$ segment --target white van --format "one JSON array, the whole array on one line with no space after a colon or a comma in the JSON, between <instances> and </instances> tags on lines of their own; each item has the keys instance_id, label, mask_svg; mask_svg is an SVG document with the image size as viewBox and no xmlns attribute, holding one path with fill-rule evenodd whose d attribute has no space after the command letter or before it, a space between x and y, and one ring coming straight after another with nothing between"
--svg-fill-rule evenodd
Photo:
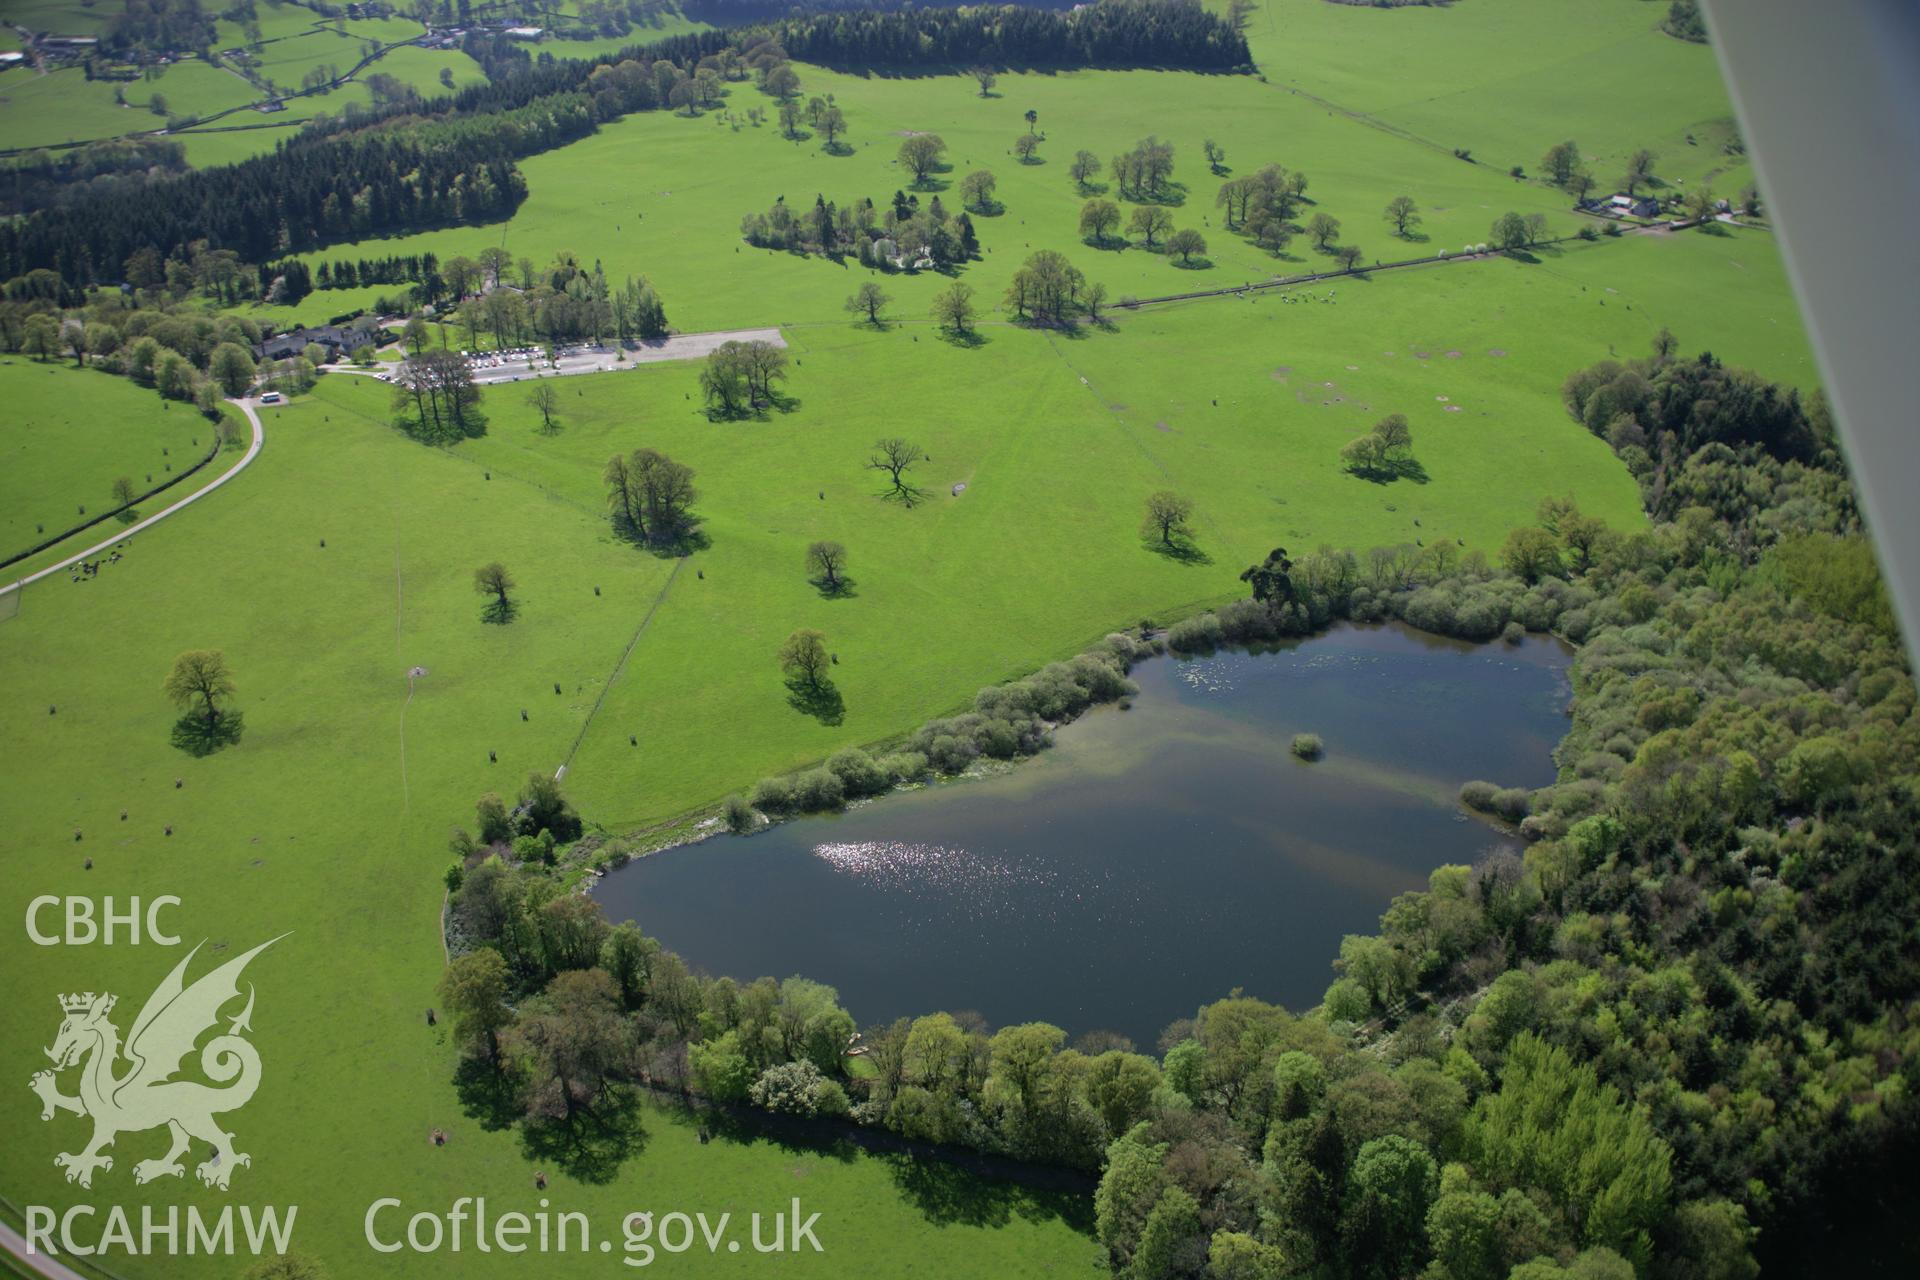
<instances>
[{"instance_id":1,"label":"white van","mask_svg":"<svg viewBox=\"0 0 1920 1280\"><path fill-rule=\"evenodd\" d=\"M283 399L282 394L276 391L266 391L260 398L262 404L277 404L281 403Z\"/></svg>"}]
</instances>

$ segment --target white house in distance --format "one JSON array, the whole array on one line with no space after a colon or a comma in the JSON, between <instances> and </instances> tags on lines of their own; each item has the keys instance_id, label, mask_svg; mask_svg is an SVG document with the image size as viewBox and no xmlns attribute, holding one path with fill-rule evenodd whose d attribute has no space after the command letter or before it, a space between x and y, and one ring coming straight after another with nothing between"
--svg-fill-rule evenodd
<instances>
[{"instance_id":1,"label":"white house in distance","mask_svg":"<svg viewBox=\"0 0 1920 1280\"><path fill-rule=\"evenodd\" d=\"M542 39L545 33L544 29L539 27L521 26L508 28L502 33L509 39L529 41L538 41Z\"/></svg>"}]
</instances>

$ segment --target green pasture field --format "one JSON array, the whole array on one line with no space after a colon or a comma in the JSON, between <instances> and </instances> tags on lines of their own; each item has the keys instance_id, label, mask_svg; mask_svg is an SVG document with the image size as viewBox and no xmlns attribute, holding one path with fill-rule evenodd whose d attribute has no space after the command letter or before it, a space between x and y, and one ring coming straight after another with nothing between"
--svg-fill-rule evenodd
<instances>
[{"instance_id":1,"label":"green pasture field","mask_svg":"<svg viewBox=\"0 0 1920 1280\"><path fill-rule=\"evenodd\" d=\"M28 66L0 73L0 134L9 148L42 146L163 129L166 119L146 111L145 103L158 82L134 81L123 85L129 105L122 107L113 100L113 82L87 81L81 68L65 68L41 75ZM235 79L235 88L244 94L248 87Z\"/></svg>"},{"instance_id":2,"label":"green pasture field","mask_svg":"<svg viewBox=\"0 0 1920 1280\"><path fill-rule=\"evenodd\" d=\"M0 419L0 556L11 555L86 519L79 506L93 516L112 508L111 488L117 477L128 476L140 492L166 480L168 464L183 470L204 455L212 440L213 424L183 405L169 407L155 394L124 379L59 363L39 364L19 355L0 358L0 403L8 407ZM95 526L93 541L106 537L115 525ZM11 581L18 571L0 571L0 579Z\"/></svg>"},{"instance_id":3,"label":"green pasture field","mask_svg":"<svg viewBox=\"0 0 1920 1280\"><path fill-rule=\"evenodd\" d=\"M1749 162L1724 150L1737 133L1711 48L1675 39L1657 29L1668 6L1648 0L1542 0L1380 9L1315 0L1266 0L1250 17L1246 32L1255 58L1271 81L1309 94L1445 152L1467 148L1479 165L1502 175L1516 163L1534 174L1547 147L1570 138L1578 142L1595 177L1608 191L1615 188L1630 153L1645 146L1659 154L1658 175L1672 184L1709 182L1729 198L1753 179Z\"/></svg>"}]
</instances>

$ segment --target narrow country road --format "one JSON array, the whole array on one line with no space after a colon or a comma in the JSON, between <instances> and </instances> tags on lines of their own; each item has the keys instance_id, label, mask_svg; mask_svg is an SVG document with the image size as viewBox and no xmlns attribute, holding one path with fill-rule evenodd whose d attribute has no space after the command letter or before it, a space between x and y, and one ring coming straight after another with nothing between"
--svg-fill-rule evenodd
<instances>
[{"instance_id":1,"label":"narrow country road","mask_svg":"<svg viewBox=\"0 0 1920 1280\"><path fill-rule=\"evenodd\" d=\"M32 583L66 569L72 565L105 553L116 545L189 506L225 484L251 464L260 452L264 443L264 430L256 411L256 402L250 399L238 399L225 402L238 408L251 424L252 438L246 453L233 466L199 489L179 499L156 513L120 530L104 540L39 571L0 586L0 596L19 590Z\"/></svg>"}]
</instances>

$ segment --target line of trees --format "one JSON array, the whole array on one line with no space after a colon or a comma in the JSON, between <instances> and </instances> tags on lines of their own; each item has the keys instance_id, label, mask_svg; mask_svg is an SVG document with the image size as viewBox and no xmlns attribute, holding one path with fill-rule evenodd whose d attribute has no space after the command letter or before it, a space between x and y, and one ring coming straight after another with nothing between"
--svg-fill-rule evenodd
<instances>
[{"instance_id":1,"label":"line of trees","mask_svg":"<svg viewBox=\"0 0 1920 1280\"><path fill-rule=\"evenodd\" d=\"M769 27L795 60L838 67L1156 67L1225 72L1250 71L1253 61L1239 29L1190 0L1106 0L1063 12L1021 5L991 5L882 12L865 10L790 18Z\"/></svg>"}]
</instances>

